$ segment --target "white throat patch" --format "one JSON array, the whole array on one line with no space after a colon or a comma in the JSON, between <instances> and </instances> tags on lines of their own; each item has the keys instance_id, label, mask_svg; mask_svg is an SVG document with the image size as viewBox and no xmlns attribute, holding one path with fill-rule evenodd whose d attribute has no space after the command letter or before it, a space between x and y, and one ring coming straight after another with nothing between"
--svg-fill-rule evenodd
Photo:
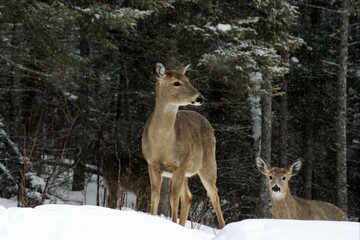
<instances>
[{"instance_id":1,"label":"white throat patch","mask_svg":"<svg viewBox=\"0 0 360 240\"><path fill-rule=\"evenodd\" d=\"M275 200L280 200L284 198L285 198L286 195L287 194L279 191L279 192L272 191L271 194L272 198L277 199Z\"/></svg>"},{"instance_id":2,"label":"white throat patch","mask_svg":"<svg viewBox=\"0 0 360 240\"><path fill-rule=\"evenodd\" d=\"M167 104L165 107L165 108L164 112L166 113L177 112L179 107L179 106L172 104Z\"/></svg>"}]
</instances>

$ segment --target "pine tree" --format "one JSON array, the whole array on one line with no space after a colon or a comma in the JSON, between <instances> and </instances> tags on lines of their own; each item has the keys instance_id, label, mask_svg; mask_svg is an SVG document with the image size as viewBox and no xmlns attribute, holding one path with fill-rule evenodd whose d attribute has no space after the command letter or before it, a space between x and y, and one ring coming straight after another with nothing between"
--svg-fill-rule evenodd
<instances>
[{"instance_id":1,"label":"pine tree","mask_svg":"<svg viewBox=\"0 0 360 240\"><path fill-rule=\"evenodd\" d=\"M5 94L13 101L12 105L3 105L1 111L9 114L4 114L5 121L18 123L9 125L13 129L14 141L19 144L20 148L27 151L32 146L36 146L31 152L30 158L33 166L41 173L43 158L50 159L54 158L57 165L63 164L64 157L73 157L75 152L79 152L91 154L93 143L101 121L107 113L107 106L112 100L113 92L103 97L99 93L104 92L108 94L112 87L111 82L102 77L104 72L96 64L106 56L116 55L112 53L119 49L115 40L115 33L126 37L134 30L138 21L151 15L152 11L142 10L102 3L87 3L79 1L54 1L47 3L39 1L21 1L3 3L1 10L1 28L3 40L0 45L2 52L0 59L4 63L2 69L7 80L1 89L9 89ZM81 154L82 159L74 166L83 166L91 159L85 154ZM57 171L55 166L53 173L48 176L48 182L53 181ZM37 125L41 131L37 131ZM84 138L91 141L83 141Z\"/></svg>"}]
</instances>

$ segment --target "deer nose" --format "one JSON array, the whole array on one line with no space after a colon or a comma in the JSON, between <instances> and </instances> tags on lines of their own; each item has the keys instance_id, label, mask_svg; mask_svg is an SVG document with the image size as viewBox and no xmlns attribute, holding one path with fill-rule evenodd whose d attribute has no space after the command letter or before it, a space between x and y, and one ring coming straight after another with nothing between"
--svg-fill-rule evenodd
<instances>
[{"instance_id":1,"label":"deer nose","mask_svg":"<svg viewBox=\"0 0 360 240\"><path fill-rule=\"evenodd\" d=\"M276 185L272 187L272 191L276 192L280 192L280 187L277 185Z\"/></svg>"},{"instance_id":2,"label":"deer nose","mask_svg":"<svg viewBox=\"0 0 360 240\"><path fill-rule=\"evenodd\" d=\"M201 95L196 98L196 103L203 104L205 100L203 96L202 97Z\"/></svg>"}]
</instances>

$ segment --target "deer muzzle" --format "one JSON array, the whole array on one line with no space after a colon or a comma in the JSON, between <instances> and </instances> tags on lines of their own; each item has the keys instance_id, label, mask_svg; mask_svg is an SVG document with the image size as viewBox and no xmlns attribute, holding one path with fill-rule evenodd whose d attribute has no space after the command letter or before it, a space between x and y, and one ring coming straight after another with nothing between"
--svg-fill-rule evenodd
<instances>
[{"instance_id":1,"label":"deer muzzle","mask_svg":"<svg viewBox=\"0 0 360 240\"><path fill-rule=\"evenodd\" d=\"M201 95L200 95L195 99L196 100L191 103L194 105L198 105L198 106L203 104L205 101L204 97Z\"/></svg>"},{"instance_id":2,"label":"deer muzzle","mask_svg":"<svg viewBox=\"0 0 360 240\"><path fill-rule=\"evenodd\" d=\"M280 192L280 187L278 185L274 185L272 188L272 191L275 192Z\"/></svg>"}]
</instances>

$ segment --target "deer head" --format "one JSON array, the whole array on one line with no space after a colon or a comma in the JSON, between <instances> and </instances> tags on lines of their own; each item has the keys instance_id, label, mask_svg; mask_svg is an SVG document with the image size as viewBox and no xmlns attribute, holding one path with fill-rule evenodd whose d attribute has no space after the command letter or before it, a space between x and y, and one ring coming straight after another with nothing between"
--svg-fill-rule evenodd
<instances>
[{"instance_id":1,"label":"deer head","mask_svg":"<svg viewBox=\"0 0 360 240\"><path fill-rule=\"evenodd\" d=\"M347 215L340 209L334 205L326 202L304 199L291 194L288 183L291 177L297 174L300 170L302 165L302 161L297 161L288 168L282 168L272 167L265 161L260 158L256 158L256 163L258 170L267 177L267 181L269 185L269 190L271 195L272 207L272 217L276 219L288 219L311 220L330 220L343 221L348 220Z\"/></svg>"},{"instance_id":2,"label":"deer head","mask_svg":"<svg viewBox=\"0 0 360 240\"><path fill-rule=\"evenodd\" d=\"M271 167L267 162L260 158L256 158L256 164L259 171L266 176L269 188L270 193L273 200L280 200L285 198L290 193L288 183L291 177L297 175L300 170L303 163L299 160L294 163L288 168L283 168Z\"/></svg>"},{"instance_id":3,"label":"deer head","mask_svg":"<svg viewBox=\"0 0 360 240\"><path fill-rule=\"evenodd\" d=\"M161 104L165 106L168 111L176 111L179 106L192 105L200 105L204 103L204 99L202 95L192 86L188 79L185 75L186 71L189 69L190 65L185 66L175 70L167 71L164 66L164 65L160 63L156 63L154 69L154 73L156 78L157 84L156 88L157 94L157 104Z\"/></svg>"}]
</instances>

